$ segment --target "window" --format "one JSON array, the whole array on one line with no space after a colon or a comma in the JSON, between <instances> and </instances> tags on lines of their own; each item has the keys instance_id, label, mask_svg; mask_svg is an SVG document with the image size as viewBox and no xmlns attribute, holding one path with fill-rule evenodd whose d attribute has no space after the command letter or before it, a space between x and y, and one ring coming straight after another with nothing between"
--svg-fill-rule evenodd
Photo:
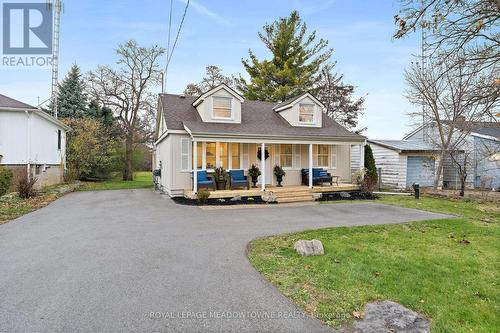
<instances>
[{"instance_id":1,"label":"window","mask_svg":"<svg viewBox=\"0 0 500 333\"><path fill-rule=\"evenodd\" d=\"M35 175L40 175L41 171L41 167L43 166L39 165L36 165L35 168Z\"/></svg>"},{"instance_id":2,"label":"window","mask_svg":"<svg viewBox=\"0 0 500 333\"><path fill-rule=\"evenodd\" d=\"M328 167L329 151L329 146L327 145L316 145L315 148L314 164L318 167Z\"/></svg>"},{"instance_id":3,"label":"window","mask_svg":"<svg viewBox=\"0 0 500 333\"><path fill-rule=\"evenodd\" d=\"M216 166L216 143L211 142L207 142L206 145L206 169L214 169Z\"/></svg>"},{"instance_id":4,"label":"window","mask_svg":"<svg viewBox=\"0 0 500 333\"><path fill-rule=\"evenodd\" d=\"M61 130L58 130L57 135L58 133L58 150L61 150L62 144L62 134Z\"/></svg>"},{"instance_id":5,"label":"window","mask_svg":"<svg viewBox=\"0 0 500 333\"><path fill-rule=\"evenodd\" d=\"M291 144L281 144L280 147L280 163L281 167L292 167L293 161L293 145Z\"/></svg>"},{"instance_id":6,"label":"window","mask_svg":"<svg viewBox=\"0 0 500 333\"><path fill-rule=\"evenodd\" d=\"M314 121L314 105L312 104L299 104L299 122L301 123L305 123L312 124Z\"/></svg>"},{"instance_id":7,"label":"window","mask_svg":"<svg viewBox=\"0 0 500 333\"><path fill-rule=\"evenodd\" d=\"M196 165L197 169L202 169L203 162L202 150L203 152L203 143L199 142L198 141L197 148L197 163ZM192 158L194 162L194 149L193 151Z\"/></svg>"},{"instance_id":8,"label":"window","mask_svg":"<svg viewBox=\"0 0 500 333\"><path fill-rule=\"evenodd\" d=\"M231 168L234 169L239 169L240 167L240 144L238 143L232 143L231 146Z\"/></svg>"},{"instance_id":9,"label":"window","mask_svg":"<svg viewBox=\"0 0 500 333\"><path fill-rule=\"evenodd\" d=\"M232 111L231 107L232 103L232 98L224 97L215 97L214 95L213 100L213 118L217 118L230 119L232 118Z\"/></svg>"},{"instance_id":10,"label":"window","mask_svg":"<svg viewBox=\"0 0 500 333\"><path fill-rule=\"evenodd\" d=\"M218 143L219 153L218 151L219 159L219 166L224 167L222 168L228 169L229 161L228 147L228 143Z\"/></svg>"}]
</instances>

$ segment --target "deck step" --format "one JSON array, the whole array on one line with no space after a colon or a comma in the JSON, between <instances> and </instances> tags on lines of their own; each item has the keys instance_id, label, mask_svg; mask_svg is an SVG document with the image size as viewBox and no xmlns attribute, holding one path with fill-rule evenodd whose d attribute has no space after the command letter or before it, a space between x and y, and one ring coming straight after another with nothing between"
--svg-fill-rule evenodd
<instances>
[{"instance_id":1,"label":"deck step","mask_svg":"<svg viewBox=\"0 0 500 333\"><path fill-rule=\"evenodd\" d=\"M308 196L312 196L312 193L309 191L303 191L299 192L281 192L283 193L277 192L273 192L274 196L277 198L297 197Z\"/></svg>"},{"instance_id":2,"label":"deck step","mask_svg":"<svg viewBox=\"0 0 500 333\"><path fill-rule=\"evenodd\" d=\"M308 195L306 196L285 197L281 197L283 198L278 197L277 200L278 203L282 203L301 202L310 202L315 200L313 196L311 195Z\"/></svg>"}]
</instances>

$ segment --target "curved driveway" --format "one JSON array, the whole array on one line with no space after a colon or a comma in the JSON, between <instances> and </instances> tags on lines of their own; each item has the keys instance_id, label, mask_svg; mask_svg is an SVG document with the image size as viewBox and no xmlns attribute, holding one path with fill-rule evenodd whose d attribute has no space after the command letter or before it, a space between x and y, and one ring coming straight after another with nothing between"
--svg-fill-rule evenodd
<instances>
[{"instance_id":1,"label":"curved driveway","mask_svg":"<svg viewBox=\"0 0 500 333\"><path fill-rule=\"evenodd\" d=\"M415 220L437 218L443 215L370 203L362 204L343 204L251 209L207 210L177 205L169 199L147 190L127 190L71 193L40 210L0 226L0 331L33 332L115 332L119 331L220 332L332 332L318 321L296 314L299 310L253 269L245 255L247 243L258 236L331 226L397 223ZM293 319L277 318L291 313ZM230 313L241 318L226 318ZM255 316L268 316L257 320Z\"/></svg>"}]
</instances>

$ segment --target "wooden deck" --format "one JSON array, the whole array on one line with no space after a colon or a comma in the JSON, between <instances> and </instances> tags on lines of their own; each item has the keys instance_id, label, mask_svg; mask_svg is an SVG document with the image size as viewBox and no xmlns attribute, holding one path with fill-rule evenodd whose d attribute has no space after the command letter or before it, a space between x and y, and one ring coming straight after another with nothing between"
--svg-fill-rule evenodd
<instances>
[{"instance_id":1,"label":"wooden deck","mask_svg":"<svg viewBox=\"0 0 500 333\"><path fill-rule=\"evenodd\" d=\"M308 186L286 186L280 187L270 186L266 186L265 194L271 192L279 196L283 196L297 194L298 196L305 193L311 194L316 193L326 193L335 192L354 191L359 190L359 186L352 184L341 184L337 185L314 186L311 190ZM265 192L262 192L260 187L258 188L250 188L250 190L242 189L210 191L210 198L220 199L221 198L231 198L237 196L260 196ZM186 190L184 193L185 197L192 199L196 199L194 192L190 190Z\"/></svg>"}]
</instances>

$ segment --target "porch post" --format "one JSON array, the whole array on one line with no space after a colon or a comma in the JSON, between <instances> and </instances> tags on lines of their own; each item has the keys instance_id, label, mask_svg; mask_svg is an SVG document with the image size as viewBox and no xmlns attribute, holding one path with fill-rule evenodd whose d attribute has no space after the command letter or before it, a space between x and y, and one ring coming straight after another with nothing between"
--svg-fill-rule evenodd
<instances>
[{"instance_id":1,"label":"porch post","mask_svg":"<svg viewBox=\"0 0 500 333\"><path fill-rule=\"evenodd\" d=\"M309 188L312 188L313 186L313 144L309 144L309 178L308 176L309 182Z\"/></svg>"},{"instance_id":2,"label":"porch post","mask_svg":"<svg viewBox=\"0 0 500 333\"><path fill-rule=\"evenodd\" d=\"M360 145L360 170L364 170L365 160L365 143L364 143Z\"/></svg>"},{"instance_id":3,"label":"porch post","mask_svg":"<svg viewBox=\"0 0 500 333\"><path fill-rule=\"evenodd\" d=\"M264 191L265 191L265 181L266 177L265 172L265 145L263 142L261 145L261 190Z\"/></svg>"},{"instance_id":4,"label":"porch post","mask_svg":"<svg viewBox=\"0 0 500 333\"><path fill-rule=\"evenodd\" d=\"M193 192L196 193L197 193L198 188L197 187L197 158L198 160L197 153L197 145L198 145L197 141L193 141L193 162L192 160L193 168L192 166L193 172Z\"/></svg>"}]
</instances>

